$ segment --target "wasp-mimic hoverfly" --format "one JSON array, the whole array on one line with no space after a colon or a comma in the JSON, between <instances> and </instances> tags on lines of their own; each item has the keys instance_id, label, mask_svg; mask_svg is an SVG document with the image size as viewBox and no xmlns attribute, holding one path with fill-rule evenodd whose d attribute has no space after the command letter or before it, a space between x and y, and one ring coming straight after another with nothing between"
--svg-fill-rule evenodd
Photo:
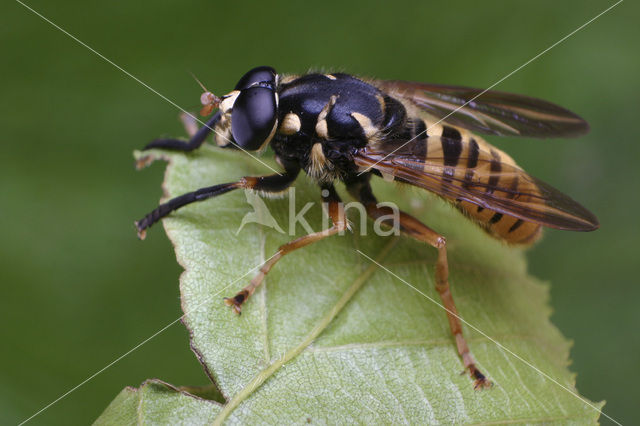
<instances>
[{"instance_id":1,"label":"wasp-mimic hoverfly","mask_svg":"<svg viewBox=\"0 0 640 426\"><path fill-rule=\"evenodd\" d=\"M363 204L369 216L377 219L390 214L390 207L379 207L370 185L372 175L426 189L450 202L494 237L511 244L529 245L540 237L542 226L573 231L591 231L599 227L597 218L574 200L526 173L507 154L492 146L475 133L503 136L566 137L581 135L589 130L588 124L574 113L546 101L519 95L454 86L363 79L340 73L329 74L313 73L297 76L280 75L271 67L261 66L247 72L230 93L220 98L205 90L201 98L203 116L218 110L188 141L173 139L156 139L143 149L159 148L190 152L199 147L211 131L215 131L217 146L255 151L270 145L284 173L257 177L243 177L236 181L199 189L172 199L158 207L135 224L142 239L147 229L159 220L180 207L240 188L269 193L282 192L292 185L301 170L318 183L332 223L330 228L301 237L281 246L276 254L267 261L248 285L233 297L224 301L238 313L275 263L289 252L345 230L347 226L343 205L334 187L334 181L342 181L350 194ZM436 288L441 297L459 353L477 388L489 386L489 382L479 370L463 336L461 324L449 287L445 238L408 214L401 211L399 227L404 233L437 249L438 253L435 275Z\"/></svg>"}]
</instances>

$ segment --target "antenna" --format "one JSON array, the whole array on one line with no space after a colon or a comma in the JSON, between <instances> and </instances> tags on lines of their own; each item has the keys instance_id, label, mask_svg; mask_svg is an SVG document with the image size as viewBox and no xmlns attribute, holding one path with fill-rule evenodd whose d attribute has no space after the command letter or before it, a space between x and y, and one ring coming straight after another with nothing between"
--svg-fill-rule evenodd
<instances>
[{"instance_id":1,"label":"antenna","mask_svg":"<svg viewBox=\"0 0 640 426\"><path fill-rule=\"evenodd\" d=\"M200 111L200 116L206 116L210 115L213 111L215 109L220 105L221 99L208 90L196 76L191 72L190 73L193 78L204 91L200 97L200 101L203 107Z\"/></svg>"}]
</instances>

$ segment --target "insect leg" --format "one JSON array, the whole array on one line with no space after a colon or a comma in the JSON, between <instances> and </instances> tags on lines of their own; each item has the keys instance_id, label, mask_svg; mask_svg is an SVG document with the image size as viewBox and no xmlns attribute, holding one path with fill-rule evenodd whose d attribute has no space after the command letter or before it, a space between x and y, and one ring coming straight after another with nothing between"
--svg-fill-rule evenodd
<instances>
[{"instance_id":1,"label":"insect leg","mask_svg":"<svg viewBox=\"0 0 640 426\"><path fill-rule=\"evenodd\" d=\"M248 189L267 192L279 192L284 190L290 186L295 180L299 172L299 168L293 169L285 170L284 174L258 177L244 177L235 182L216 185L199 189L193 192L187 193L172 199L160 205L140 220L135 223L140 238L144 239L147 229L155 223L175 210L188 204L217 196L236 189Z\"/></svg>"},{"instance_id":2,"label":"insect leg","mask_svg":"<svg viewBox=\"0 0 640 426\"><path fill-rule=\"evenodd\" d=\"M220 119L221 113L218 111L212 118L207 121L205 125L200 128L188 141L177 139L158 139L154 140L145 146L142 150L147 150L155 148L165 149L177 151L192 151L200 147L206 138Z\"/></svg>"},{"instance_id":3,"label":"insect leg","mask_svg":"<svg viewBox=\"0 0 640 426\"><path fill-rule=\"evenodd\" d=\"M198 122L196 118L191 114L183 113L180 114L180 119L184 127L187 134L190 138L194 137L199 129L198 126ZM212 127L214 126L209 126Z\"/></svg>"},{"instance_id":4,"label":"insect leg","mask_svg":"<svg viewBox=\"0 0 640 426\"><path fill-rule=\"evenodd\" d=\"M447 258L446 241L445 237L437 233L409 214L399 211L399 225L401 231L417 240L427 243L438 250L435 275L435 287L440 296L443 305L446 310L451 331L455 339L458 352L461 357L465 367L475 381L474 388L488 387L492 385L478 369L474 358L470 351L462 332L462 326L458 312L450 290L448 278L449 272ZM378 207L376 199L372 192L369 182L365 179L347 185L348 191L363 204L369 216L375 219L385 216L388 218L393 217L394 210L385 206ZM386 224L393 225L390 218Z\"/></svg>"},{"instance_id":5,"label":"insect leg","mask_svg":"<svg viewBox=\"0 0 640 426\"><path fill-rule=\"evenodd\" d=\"M328 203L328 214L332 221L332 226L327 229L309 234L291 241L279 247L275 255L268 260L260 269L257 275L252 279L250 283L246 286L232 298L225 298L224 300L227 305L232 307L237 314L241 314L241 306L255 291L258 286L262 283L266 275L277 262L285 255L295 250L346 230L348 226L345 216L344 207L339 197L332 184L327 186L323 186L323 202Z\"/></svg>"}]
</instances>

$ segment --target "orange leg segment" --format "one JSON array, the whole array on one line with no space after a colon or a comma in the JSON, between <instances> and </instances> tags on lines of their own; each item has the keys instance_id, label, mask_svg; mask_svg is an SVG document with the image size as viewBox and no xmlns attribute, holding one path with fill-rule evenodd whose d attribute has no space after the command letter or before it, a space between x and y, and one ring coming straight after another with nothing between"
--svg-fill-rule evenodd
<instances>
[{"instance_id":1,"label":"orange leg segment","mask_svg":"<svg viewBox=\"0 0 640 426\"><path fill-rule=\"evenodd\" d=\"M237 314L241 314L241 306L255 291L262 283L265 277L274 265L285 255L293 251L328 237L347 230L347 221L345 217L344 207L333 187L329 187L327 197L323 197L323 201L327 202L328 206L328 214L332 221L332 225L330 228L301 237L280 246L276 254L267 261L260 269L258 273L251 281L251 282L240 291L233 298L224 298L225 304L232 307Z\"/></svg>"},{"instance_id":2,"label":"orange leg segment","mask_svg":"<svg viewBox=\"0 0 640 426\"><path fill-rule=\"evenodd\" d=\"M400 231L420 241L427 243L438 250L435 275L436 289L446 310L451 331L455 339L458 352L461 357L465 367L475 381L474 388L491 387L491 382L476 368L476 362L463 336L460 318L451 293L448 278L449 273L447 260L446 239L441 235L434 231L412 216L400 211L399 216ZM389 207L379 207L374 203L364 204L368 214L374 219L384 216L393 215L393 210Z\"/></svg>"}]
</instances>

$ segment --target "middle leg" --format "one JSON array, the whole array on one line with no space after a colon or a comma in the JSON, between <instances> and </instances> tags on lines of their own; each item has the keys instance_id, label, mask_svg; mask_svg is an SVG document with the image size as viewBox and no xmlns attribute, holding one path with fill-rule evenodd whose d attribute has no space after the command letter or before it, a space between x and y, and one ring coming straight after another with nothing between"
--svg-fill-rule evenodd
<instances>
[{"instance_id":1,"label":"middle leg","mask_svg":"<svg viewBox=\"0 0 640 426\"><path fill-rule=\"evenodd\" d=\"M254 292L274 265L285 255L295 250L346 230L348 226L345 216L344 206L332 184L323 188L323 202L327 203L328 207L328 214L332 221L332 226L324 230L306 235L291 241L279 247L278 251L260 268L258 274L239 292L233 298L224 298L225 304L232 307L237 314L241 314L241 307Z\"/></svg>"}]
</instances>

